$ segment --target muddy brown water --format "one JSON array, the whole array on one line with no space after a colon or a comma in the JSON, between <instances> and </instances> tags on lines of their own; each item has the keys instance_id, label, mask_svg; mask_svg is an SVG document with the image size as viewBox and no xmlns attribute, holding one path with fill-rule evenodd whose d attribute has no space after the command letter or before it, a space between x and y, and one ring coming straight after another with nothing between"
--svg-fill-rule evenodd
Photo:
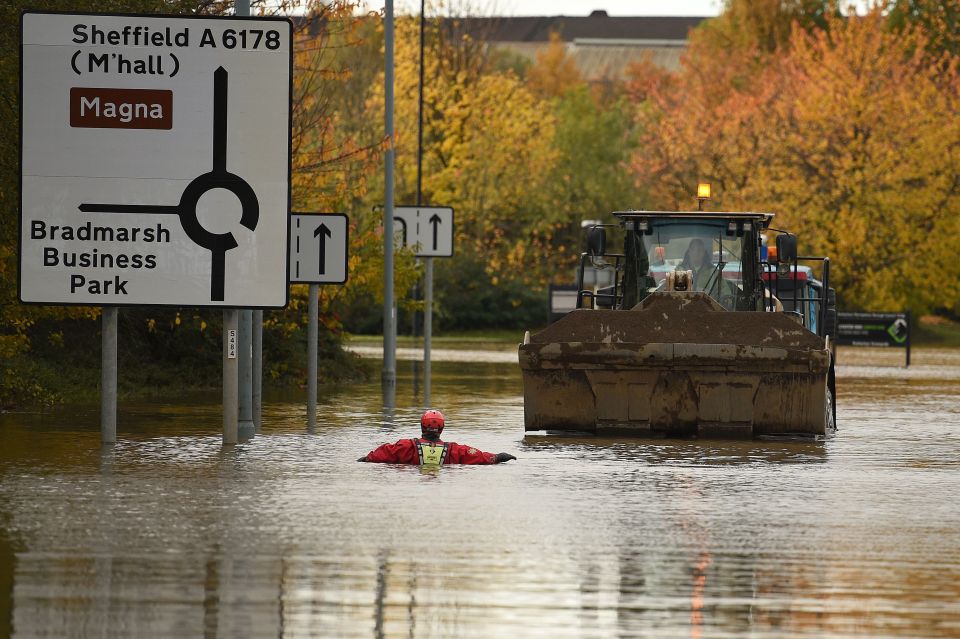
<instances>
[{"instance_id":1,"label":"muddy brown water","mask_svg":"<svg viewBox=\"0 0 960 639\"><path fill-rule=\"evenodd\" d=\"M448 413L448 438L488 450L514 452L519 461L491 467L451 467L426 475L415 468L360 464L354 460L377 444L413 434L420 403L414 398L410 362L401 362L396 409L384 411L378 383L324 392L317 432L306 432L302 392L271 396L265 407L265 431L253 441L224 452L216 396L179 397L169 402L121 402L118 445L102 451L98 439L96 405L74 406L43 415L18 413L0 416L0 636L267 637L958 637L960 628L960 351L917 350L909 371L894 367L896 353L841 352L838 435L827 442L772 441L736 442L573 438L523 434L519 370L499 353L476 349L458 361L455 351L440 351L435 366L434 403Z\"/></svg>"}]
</instances>

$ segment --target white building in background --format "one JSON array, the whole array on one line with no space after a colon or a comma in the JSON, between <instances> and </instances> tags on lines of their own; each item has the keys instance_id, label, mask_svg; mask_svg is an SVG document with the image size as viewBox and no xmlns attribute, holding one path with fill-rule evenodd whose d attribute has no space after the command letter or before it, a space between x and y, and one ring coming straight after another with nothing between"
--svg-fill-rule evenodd
<instances>
[{"instance_id":1,"label":"white building in background","mask_svg":"<svg viewBox=\"0 0 960 639\"><path fill-rule=\"evenodd\" d=\"M477 17L453 19L468 33L481 40L485 40L495 47L509 50L533 62L537 53L549 45L551 32L557 32L583 76L591 82L617 80L623 79L630 64L646 59L668 70L678 70L681 57L687 45L689 31L708 18L684 16L675 17L661 16L610 17L602 9L585 16Z\"/></svg>"}]
</instances>

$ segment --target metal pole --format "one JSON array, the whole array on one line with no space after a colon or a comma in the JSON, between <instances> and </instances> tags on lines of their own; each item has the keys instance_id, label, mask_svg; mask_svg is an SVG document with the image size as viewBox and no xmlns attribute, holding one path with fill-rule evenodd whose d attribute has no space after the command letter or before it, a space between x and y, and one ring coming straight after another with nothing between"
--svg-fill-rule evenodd
<instances>
[{"instance_id":1,"label":"metal pole","mask_svg":"<svg viewBox=\"0 0 960 639\"><path fill-rule=\"evenodd\" d=\"M415 400L419 397L420 387L420 361L415 358L411 360L412 374L412 396ZM413 345L415 348L421 333L422 313L418 310L414 310L411 315L411 329L413 340ZM415 281L413 294L414 300L418 301L422 299L422 286L419 278ZM418 271L421 261L418 257L415 261L415 267Z\"/></svg>"},{"instance_id":2,"label":"metal pole","mask_svg":"<svg viewBox=\"0 0 960 639\"><path fill-rule=\"evenodd\" d=\"M430 407L431 401L431 352L432 330L433 278L433 262L431 257L426 257L424 275L424 302L423 325L424 347L423 353L424 361L424 406ZM423 134L424 130L423 117L424 106L425 48L425 0L421 0L419 32L419 80L418 103L418 135L416 201L418 206L422 206L422 180Z\"/></svg>"},{"instance_id":3,"label":"metal pole","mask_svg":"<svg viewBox=\"0 0 960 639\"><path fill-rule=\"evenodd\" d=\"M253 313L252 364L253 381L252 386L252 403L254 428L256 433L261 432L262 422L262 346L263 324L263 310L255 310Z\"/></svg>"},{"instance_id":4,"label":"metal pole","mask_svg":"<svg viewBox=\"0 0 960 639\"><path fill-rule=\"evenodd\" d=\"M238 437L242 441L252 438L255 433L255 426L253 420L252 397L252 335L253 331L252 322L252 310L239 310L238 343L238 374L239 378L238 417Z\"/></svg>"},{"instance_id":5,"label":"metal pole","mask_svg":"<svg viewBox=\"0 0 960 639\"><path fill-rule=\"evenodd\" d=\"M307 354L308 362L307 385L308 394L307 409L307 424L309 432L314 432L316 425L317 397L318 336L318 310L319 284L310 284L308 302L308 342Z\"/></svg>"},{"instance_id":6,"label":"metal pole","mask_svg":"<svg viewBox=\"0 0 960 639\"><path fill-rule=\"evenodd\" d=\"M912 313L910 309L907 309L906 314L907 328L906 351L906 356L905 367L909 368L911 361L911 344L912 322Z\"/></svg>"},{"instance_id":7,"label":"metal pole","mask_svg":"<svg viewBox=\"0 0 960 639\"><path fill-rule=\"evenodd\" d=\"M223 358L222 362L223 374L223 444L227 445L236 444L238 440L238 380L237 343L238 317L239 313L236 309L225 309L223 313Z\"/></svg>"},{"instance_id":8,"label":"metal pole","mask_svg":"<svg viewBox=\"0 0 960 639\"><path fill-rule=\"evenodd\" d=\"M396 311L394 305L394 238L393 227L394 201L394 163L395 159L394 142L394 23L393 0L385 0L384 12L385 52L385 134L390 142L385 155L385 199L383 223L384 227L384 297L383 320L383 360L382 383L385 388L395 388L396 382Z\"/></svg>"},{"instance_id":9,"label":"metal pole","mask_svg":"<svg viewBox=\"0 0 960 639\"><path fill-rule=\"evenodd\" d=\"M253 380L254 374L252 365L253 351L252 345L253 329L253 321L252 310L245 309L239 311L239 325L237 350L238 356L239 389L238 424L238 436L242 441L253 437L256 431L254 421L253 398ZM235 16L250 16L250 0L235 0Z\"/></svg>"},{"instance_id":10,"label":"metal pole","mask_svg":"<svg viewBox=\"0 0 960 639\"><path fill-rule=\"evenodd\" d=\"M116 443L117 382L117 359L118 309L114 307L105 307L101 309L102 329L101 401L101 439L104 444Z\"/></svg>"},{"instance_id":11,"label":"metal pole","mask_svg":"<svg viewBox=\"0 0 960 639\"><path fill-rule=\"evenodd\" d=\"M425 37L425 0L421 0L420 12L419 35L419 80L418 103L418 139L417 162L416 202L417 206L422 206L422 170L423 136L424 73Z\"/></svg>"},{"instance_id":12,"label":"metal pole","mask_svg":"<svg viewBox=\"0 0 960 639\"><path fill-rule=\"evenodd\" d=\"M433 283L433 257L425 257L425 293L424 297L425 301L424 318L424 405L428 407L431 405L431 363L432 329Z\"/></svg>"},{"instance_id":13,"label":"metal pole","mask_svg":"<svg viewBox=\"0 0 960 639\"><path fill-rule=\"evenodd\" d=\"M418 137L416 175L416 206L422 206L422 158L423 136L423 96L424 72L425 0L421 0L419 27L419 68L418 103ZM426 320L419 311L413 311L412 316L414 347L416 343L416 339L420 334L421 322ZM415 399L418 393L419 375L419 362L414 359L412 363L413 375L413 395ZM414 287L414 300L419 301L421 297L421 283L418 277ZM416 264L419 271L420 260L416 259ZM428 368L425 358L425 369Z\"/></svg>"}]
</instances>

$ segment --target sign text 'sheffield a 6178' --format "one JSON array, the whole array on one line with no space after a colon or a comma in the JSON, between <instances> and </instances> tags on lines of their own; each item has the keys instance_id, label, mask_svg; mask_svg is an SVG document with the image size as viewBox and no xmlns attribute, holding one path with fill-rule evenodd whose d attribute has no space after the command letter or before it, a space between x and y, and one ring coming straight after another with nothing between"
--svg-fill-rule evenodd
<instances>
[{"instance_id":1,"label":"sign text 'sheffield a 6178'","mask_svg":"<svg viewBox=\"0 0 960 639\"><path fill-rule=\"evenodd\" d=\"M290 175L290 117L292 26L286 19L208 18L26 12L22 19L20 298L25 302L53 304L283 307L287 300Z\"/></svg>"}]
</instances>

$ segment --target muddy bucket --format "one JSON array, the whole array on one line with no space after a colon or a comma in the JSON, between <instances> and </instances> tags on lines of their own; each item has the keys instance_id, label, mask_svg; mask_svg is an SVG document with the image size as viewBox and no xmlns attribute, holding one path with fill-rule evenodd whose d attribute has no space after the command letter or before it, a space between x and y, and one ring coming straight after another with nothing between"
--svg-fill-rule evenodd
<instances>
[{"instance_id":1,"label":"muddy bucket","mask_svg":"<svg viewBox=\"0 0 960 639\"><path fill-rule=\"evenodd\" d=\"M519 358L523 376L526 430L586 431L601 434L685 435L750 437L758 435L825 435L830 430L828 388L832 357L823 340L783 314L759 312L728 312L703 293L654 293L630 311L575 310L519 347Z\"/></svg>"}]
</instances>

